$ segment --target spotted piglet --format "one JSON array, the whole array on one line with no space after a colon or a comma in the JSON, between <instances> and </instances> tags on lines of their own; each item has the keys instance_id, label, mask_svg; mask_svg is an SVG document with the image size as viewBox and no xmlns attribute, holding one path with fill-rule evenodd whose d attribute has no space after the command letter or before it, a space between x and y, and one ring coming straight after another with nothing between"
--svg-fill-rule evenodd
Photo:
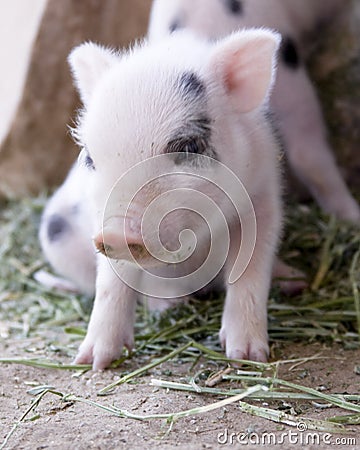
<instances>
[{"instance_id":1,"label":"spotted piglet","mask_svg":"<svg viewBox=\"0 0 360 450\"><path fill-rule=\"evenodd\" d=\"M42 215L39 233L39 238L43 252L49 262L56 270L57 274L65 278L54 277L43 271L37 272L35 276L39 282L48 286L76 292L81 292L89 296L93 296L95 292L96 266L95 255L95 249L91 241L93 231L90 207L90 203L87 197L87 190L89 174L89 169L84 161L80 157L78 162L73 166L63 184L54 194L48 202Z\"/></svg>"},{"instance_id":2,"label":"spotted piglet","mask_svg":"<svg viewBox=\"0 0 360 450\"><path fill-rule=\"evenodd\" d=\"M348 190L342 178L326 139L326 131L319 103L303 62L303 56L306 49L308 33L319 29L321 24L332 19L350 4L350 0L186 0L154 0L149 30L150 39L156 41L179 29L189 29L211 40L221 38L243 27L264 26L278 30L282 35L282 39L277 80L272 98L272 106L278 120L289 163L297 176L306 186L320 205L326 212L335 214L338 218L360 223L360 209Z\"/></svg>"},{"instance_id":3,"label":"spotted piglet","mask_svg":"<svg viewBox=\"0 0 360 450\"><path fill-rule=\"evenodd\" d=\"M96 260L96 295L87 333L76 358L76 363L91 363L95 370L104 368L121 355L123 347L133 349L136 296L140 293L151 298L179 298L220 282L227 289L220 338L228 357L264 361L268 358L267 319L267 301L272 269L281 223L281 208L277 162L279 147L268 118L268 100L275 76L276 53L280 43L279 34L263 29L253 29L236 33L215 43L200 39L189 32L180 32L156 42L146 42L125 53L117 53L90 43L75 48L69 59L84 106L79 118L76 136L83 150L58 199L50 201L42 226L44 240L65 238L77 223L79 213L85 223L79 245L84 245L86 263L92 268ZM65 245L58 250L64 260L85 264L76 250ZM61 212L56 205L73 205L66 213L66 223L60 220ZM71 278L76 281L78 267L71 267ZM91 273L87 282L90 290L94 283ZM53 258L52 263L57 270L60 261ZM79 211L84 202L87 210ZM61 272L67 276L63 263ZM94 243L98 251L94 257Z\"/></svg>"}]
</instances>

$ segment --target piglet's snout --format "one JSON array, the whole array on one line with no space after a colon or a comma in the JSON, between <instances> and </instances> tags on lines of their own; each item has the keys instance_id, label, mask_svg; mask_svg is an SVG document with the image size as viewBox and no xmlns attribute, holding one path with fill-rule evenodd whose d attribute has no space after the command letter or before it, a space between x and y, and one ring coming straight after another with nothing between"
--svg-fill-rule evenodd
<instances>
[{"instance_id":1,"label":"piglet's snout","mask_svg":"<svg viewBox=\"0 0 360 450\"><path fill-rule=\"evenodd\" d=\"M140 223L131 218L123 217L115 217L106 221L102 230L95 236L94 241L97 250L107 256L114 259L131 259L131 255L136 256L142 253L144 246L143 240L141 234L141 230Z\"/></svg>"}]
</instances>

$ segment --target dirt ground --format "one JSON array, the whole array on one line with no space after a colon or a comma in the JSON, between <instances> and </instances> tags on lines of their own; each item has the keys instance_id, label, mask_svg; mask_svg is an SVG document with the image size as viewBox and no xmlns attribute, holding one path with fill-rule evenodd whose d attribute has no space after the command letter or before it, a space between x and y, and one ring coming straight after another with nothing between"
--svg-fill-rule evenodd
<instances>
[{"instance_id":1,"label":"dirt ground","mask_svg":"<svg viewBox=\"0 0 360 450\"><path fill-rule=\"evenodd\" d=\"M163 420L142 421L119 418L92 406L80 403L64 403L55 395L47 394L36 409L28 415L28 420L22 422L9 439L6 449L85 449L167 449L258 448L262 445L252 445L266 433L275 433L277 441L274 445L265 444L262 448L338 448L351 449L360 448L360 429L355 426L344 435L329 435L298 430L240 412L236 403L202 415L191 416L177 421L169 432L169 426ZM172 362L166 363L130 384L124 384L116 388L110 396L98 397L97 391L120 377L121 370L110 370L100 373L88 372L80 376L74 376L74 372L26 367L19 365L0 365L0 439L4 439L29 406L32 398L27 391L36 385L48 385L63 393L71 393L103 404L114 405L135 414L168 413L206 405L221 399L209 396L155 388L149 384L152 377L189 382L189 376L210 363L200 360L195 367L190 368L187 364ZM329 347L319 343L311 345L283 343L275 349L282 359L302 358L319 354L326 358L306 362L292 369L287 365L280 369L279 375L284 379L320 389L327 393L345 393L352 394L360 392L360 350L345 350L337 345ZM335 408L325 408L310 402L294 402L284 403L272 401L270 406L293 412L300 412L303 417L324 418L345 413ZM2 356L23 356L24 341L14 341L1 342L0 351ZM136 361L131 361L127 370L136 368ZM59 360L67 363L69 359L59 356ZM36 357L41 357L41 350L36 350ZM251 433L248 439L240 433ZM221 387L230 386L222 381Z\"/></svg>"}]
</instances>

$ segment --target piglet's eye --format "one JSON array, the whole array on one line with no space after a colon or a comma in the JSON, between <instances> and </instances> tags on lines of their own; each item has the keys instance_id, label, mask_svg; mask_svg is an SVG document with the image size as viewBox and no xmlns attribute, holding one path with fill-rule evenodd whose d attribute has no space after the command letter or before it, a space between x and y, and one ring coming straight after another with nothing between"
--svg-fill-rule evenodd
<instances>
[{"instance_id":1,"label":"piglet's eye","mask_svg":"<svg viewBox=\"0 0 360 450\"><path fill-rule=\"evenodd\" d=\"M171 141L168 145L167 148L167 153L176 153L174 152L189 154L203 154L206 150L207 145L205 140L201 138L182 138Z\"/></svg>"},{"instance_id":2,"label":"piglet's eye","mask_svg":"<svg viewBox=\"0 0 360 450\"><path fill-rule=\"evenodd\" d=\"M169 142L166 149L166 153L171 154L177 154L174 160L175 164L184 164L193 163L196 159L196 155L206 154L208 145L206 140L201 137L187 137L185 138L179 138Z\"/></svg>"},{"instance_id":3,"label":"piglet's eye","mask_svg":"<svg viewBox=\"0 0 360 450\"><path fill-rule=\"evenodd\" d=\"M86 148L82 148L82 149L79 155L78 160L79 164L83 165L84 166L89 169L95 170L95 167L93 159L90 157L89 153Z\"/></svg>"},{"instance_id":4,"label":"piglet's eye","mask_svg":"<svg viewBox=\"0 0 360 450\"><path fill-rule=\"evenodd\" d=\"M91 157L87 154L85 157L84 162L86 167L90 169L95 170L95 166L93 161Z\"/></svg>"}]
</instances>

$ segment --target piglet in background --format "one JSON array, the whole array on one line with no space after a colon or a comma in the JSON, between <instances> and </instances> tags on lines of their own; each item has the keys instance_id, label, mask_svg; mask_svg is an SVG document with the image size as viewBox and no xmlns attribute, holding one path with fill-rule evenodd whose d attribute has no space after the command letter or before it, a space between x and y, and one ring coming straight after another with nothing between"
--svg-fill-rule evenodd
<instances>
[{"instance_id":1,"label":"piglet in background","mask_svg":"<svg viewBox=\"0 0 360 450\"><path fill-rule=\"evenodd\" d=\"M89 296L93 296L95 292L96 266L95 249L91 241L93 231L90 202L86 195L89 183L89 170L85 163L81 164L76 163L72 168L62 186L57 190L48 202L42 216L39 237L42 249L48 261L56 270L57 274L64 278L55 277L45 271L40 271L35 274L37 281L54 288L76 292L81 292Z\"/></svg>"},{"instance_id":2,"label":"piglet in background","mask_svg":"<svg viewBox=\"0 0 360 450\"><path fill-rule=\"evenodd\" d=\"M189 29L210 40L216 40L244 27L263 26L277 30L282 36L278 72L271 103L277 119L289 164L297 176L310 191L324 211L335 214L338 218L360 223L360 209L344 183L326 139L326 129L317 97L304 65L303 56L307 50L309 32L321 29L321 25L332 19L351 3L347 0L189 0L154 0L149 29L149 37L151 41L161 40L167 35L179 29Z\"/></svg>"},{"instance_id":3,"label":"piglet in background","mask_svg":"<svg viewBox=\"0 0 360 450\"><path fill-rule=\"evenodd\" d=\"M133 349L136 297L140 296L166 302L220 285L227 291L219 338L229 358L266 361L268 356L267 320L267 299L281 225L280 181L278 172L279 144L274 134L268 111L270 93L275 79L275 62L281 36L269 30L253 29L236 33L217 42L209 42L184 31L137 46L128 53L119 54L90 43L78 47L70 55L70 64L84 105L75 134L82 149L79 159L64 184L50 201L43 215L40 237L46 255L56 270L83 290L90 292L94 287L94 269L96 260L96 294L87 334L80 348L75 362L92 364L94 369L103 369L120 356L124 346ZM68 238L72 245L62 245ZM98 252L94 256L94 243Z\"/></svg>"}]
</instances>

